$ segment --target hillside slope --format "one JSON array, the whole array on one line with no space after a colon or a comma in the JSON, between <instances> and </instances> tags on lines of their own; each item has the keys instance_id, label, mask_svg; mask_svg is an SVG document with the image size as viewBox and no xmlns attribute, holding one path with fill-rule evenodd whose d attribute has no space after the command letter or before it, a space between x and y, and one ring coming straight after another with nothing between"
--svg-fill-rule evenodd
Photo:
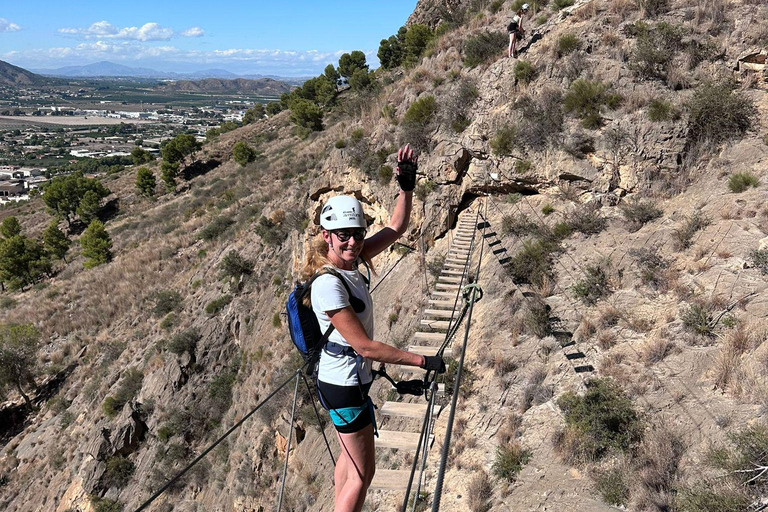
<instances>
[{"instance_id":1,"label":"hillside slope","mask_svg":"<svg viewBox=\"0 0 768 512\"><path fill-rule=\"evenodd\" d=\"M394 166L396 145L408 140L421 148L421 183L410 229L402 242L418 250L404 254L397 248L374 261L383 282L374 295L377 338L402 346L415 332L457 217L483 214L501 243L485 249L477 279L486 293L474 310L466 359L467 383L461 391L441 510L605 512L622 503L628 510L714 510L702 489L720 491L734 507L766 498L762 485L739 485L708 456L711 447L730 447L734 433L764 425L768 392L768 294L766 189L768 87L762 71L738 70L738 58L768 46L765 3L673 1L652 14L628 0L586 0L565 8L539 7L519 59L506 59L505 28L511 2L420 2L414 20L427 11L437 27L447 5L453 26L436 39L413 68L377 72L378 87L368 92L345 91L325 117L324 129L299 139L286 111L224 134L197 153L179 192L149 200L136 194L134 172L102 177L120 206L106 226L114 242L115 260L85 272L77 249L51 280L26 292L8 293L2 321L34 323L44 336L35 412L25 415L19 398L0 408L5 444L0 456L0 497L4 511L96 510L102 498L132 510L285 379L298 366L280 313L323 200L342 191L361 198L374 225L385 224L397 186L380 166L366 165L380 149L386 165ZM151 510L264 510L276 508L292 395L286 389L157 501ZM332 469L307 396L301 398L285 505L286 510L333 510ZM39 234L50 220L38 200L2 211L18 217L26 233ZM440 413L423 487L431 501L448 415ZM594 423L574 421L573 410L594 419L581 397L590 396L610 421L595 435ZM365 510L400 510L402 494L374 491ZM254 266L236 278L224 274L221 261L234 250ZM416 126L403 121L412 104L433 97L435 111ZM233 145L241 140L259 150L262 156L242 168L231 159ZM377 468L410 468L411 454L388 451L379 455ZM372 394L379 405L390 395L387 383L377 382ZM491 253L501 246L514 261L505 266ZM387 427L414 427L405 420L386 421ZM471 67L464 60L475 50L480 61Z\"/></svg>"}]
</instances>

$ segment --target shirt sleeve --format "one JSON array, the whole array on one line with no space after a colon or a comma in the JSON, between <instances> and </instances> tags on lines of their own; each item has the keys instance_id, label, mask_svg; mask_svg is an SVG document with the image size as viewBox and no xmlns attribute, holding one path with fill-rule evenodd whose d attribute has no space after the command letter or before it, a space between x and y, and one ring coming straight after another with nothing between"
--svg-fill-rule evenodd
<instances>
[{"instance_id":1,"label":"shirt sleeve","mask_svg":"<svg viewBox=\"0 0 768 512\"><path fill-rule=\"evenodd\" d=\"M316 278L312 285L311 296L311 300L314 310L324 312L336 310L344 308L350 305L349 295L346 290L339 277L329 274L325 274Z\"/></svg>"}]
</instances>

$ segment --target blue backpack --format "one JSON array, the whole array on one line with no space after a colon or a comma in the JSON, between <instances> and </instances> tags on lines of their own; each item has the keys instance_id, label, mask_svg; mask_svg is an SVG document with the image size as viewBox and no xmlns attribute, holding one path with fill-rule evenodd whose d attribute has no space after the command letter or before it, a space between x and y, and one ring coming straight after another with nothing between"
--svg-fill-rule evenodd
<instances>
[{"instance_id":1,"label":"blue backpack","mask_svg":"<svg viewBox=\"0 0 768 512\"><path fill-rule=\"evenodd\" d=\"M350 297L353 297L347 282L336 270L326 267L316 274L308 281L304 283L298 283L290 294L286 303L286 308L289 330L292 341L301 354L307 366L306 375L312 375L319 359L320 353L334 329L331 324L325 332L321 332L317 318L308 300L312 284L317 277L324 274L331 274L340 279Z\"/></svg>"}]
</instances>

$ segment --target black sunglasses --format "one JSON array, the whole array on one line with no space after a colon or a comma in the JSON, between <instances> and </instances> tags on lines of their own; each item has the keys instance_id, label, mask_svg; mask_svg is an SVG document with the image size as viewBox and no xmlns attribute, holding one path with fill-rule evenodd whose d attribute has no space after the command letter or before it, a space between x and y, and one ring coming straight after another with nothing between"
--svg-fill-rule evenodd
<instances>
[{"instance_id":1,"label":"black sunglasses","mask_svg":"<svg viewBox=\"0 0 768 512\"><path fill-rule=\"evenodd\" d=\"M361 228L350 230L336 230L331 232L336 235L340 242L347 242L350 238L354 238L354 240L359 242L364 241L367 231L368 230Z\"/></svg>"}]
</instances>

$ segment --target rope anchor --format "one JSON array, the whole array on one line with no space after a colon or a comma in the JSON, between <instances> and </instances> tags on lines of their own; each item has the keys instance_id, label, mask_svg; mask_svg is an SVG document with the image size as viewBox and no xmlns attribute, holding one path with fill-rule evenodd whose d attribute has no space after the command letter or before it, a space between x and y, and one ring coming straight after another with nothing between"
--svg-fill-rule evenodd
<instances>
[{"instance_id":1,"label":"rope anchor","mask_svg":"<svg viewBox=\"0 0 768 512\"><path fill-rule=\"evenodd\" d=\"M462 293L468 305L469 304L473 304L480 301L483 296L483 291L480 285L475 283L464 286L462 289ZM471 293L474 290L476 290L476 294Z\"/></svg>"}]
</instances>

